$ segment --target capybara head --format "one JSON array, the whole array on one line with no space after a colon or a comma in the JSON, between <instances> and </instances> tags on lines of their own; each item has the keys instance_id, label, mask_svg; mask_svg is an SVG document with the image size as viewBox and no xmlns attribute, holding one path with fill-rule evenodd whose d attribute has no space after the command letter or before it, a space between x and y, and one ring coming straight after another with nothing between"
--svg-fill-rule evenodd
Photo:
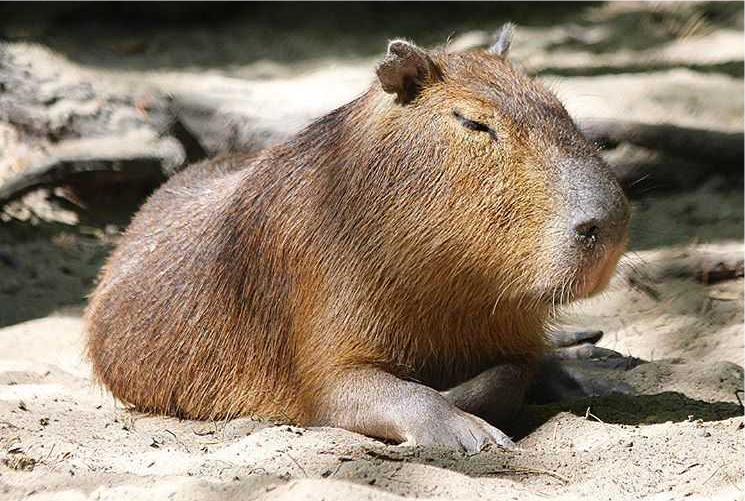
<instances>
[{"instance_id":1,"label":"capybara head","mask_svg":"<svg viewBox=\"0 0 745 501\"><path fill-rule=\"evenodd\" d=\"M493 285L501 296L537 305L557 304L588 296L605 287L626 244L629 208L625 195L592 144L585 139L561 103L548 89L516 68L507 58L512 28L506 25L495 44L488 49L451 54L445 49L426 51L407 41L395 40L389 43L387 55L376 69L380 86L376 93L376 128L386 132L378 136L383 144L380 155L395 155L420 170L411 175L425 178L431 194L415 209L429 239L428 250L447 248L459 257L453 272L468 272Z\"/></svg>"}]
</instances>

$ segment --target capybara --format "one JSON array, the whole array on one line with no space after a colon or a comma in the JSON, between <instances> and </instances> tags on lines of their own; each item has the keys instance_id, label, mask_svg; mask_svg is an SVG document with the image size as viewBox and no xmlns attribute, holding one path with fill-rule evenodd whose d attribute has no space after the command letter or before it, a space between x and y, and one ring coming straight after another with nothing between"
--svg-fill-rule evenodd
<instances>
[{"instance_id":1,"label":"capybara","mask_svg":"<svg viewBox=\"0 0 745 501\"><path fill-rule=\"evenodd\" d=\"M623 191L555 96L508 61L511 27L507 25L491 48L451 54L446 47L428 52L402 39L393 41L376 69L377 78L362 96L320 118L286 142L253 154L236 154L192 166L160 186L136 215L103 270L87 311L88 347L96 377L118 398L140 410L199 419L244 415L274 418L301 425L329 425L407 444L439 444L474 452L487 443L510 444L509 438L495 426L519 407L546 347L546 335L556 306L596 293L607 284L626 245L629 207Z\"/></svg>"}]
</instances>

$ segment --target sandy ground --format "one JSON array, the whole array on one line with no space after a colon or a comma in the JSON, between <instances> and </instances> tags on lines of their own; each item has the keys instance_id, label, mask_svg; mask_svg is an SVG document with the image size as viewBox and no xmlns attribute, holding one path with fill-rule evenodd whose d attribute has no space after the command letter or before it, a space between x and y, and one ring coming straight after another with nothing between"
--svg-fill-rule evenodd
<instances>
[{"instance_id":1,"label":"sandy ground","mask_svg":"<svg viewBox=\"0 0 745 501\"><path fill-rule=\"evenodd\" d=\"M702 253L743 253L743 192L718 178L692 193L652 194L635 202L630 249L606 293L564 310L560 321L568 329L603 329L600 345L643 360L641 366L598 372L598 377L629 384L635 392L527 408L515 432L518 450L492 449L470 456L445 450L397 447L339 429L295 427L246 419L210 423L144 415L128 410L91 382L89 367L83 356L84 335L81 320L85 297L129 213L102 221L45 198L43 191L30 194L18 212L0 224L0 499L45 500L168 500L255 499L269 500L434 499L742 500L745 482L742 397L744 352L743 279L704 285L690 277L671 274L668 270ZM523 32L524 46L516 45L516 56L543 76L557 90L575 116L628 118L736 130L743 128L742 22L738 27L693 37L680 44L634 46L589 57L562 29L542 27ZM267 36L234 26L226 35L196 31L177 44L171 32L133 35L127 46L118 45L127 34L113 33L99 44L87 44L82 27L75 37L51 29L44 42L78 62L124 79L147 78L176 93L196 83L194 75L208 73L201 84L220 83L225 94L242 92L242 78L252 79L253 95L242 106L263 102L274 109L306 105L309 117L353 96L367 82L379 40L364 39L365 46L337 47L308 66L302 32L284 48L301 52L291 64L271 62L263 52L248 64L243 43ZM584 34L594 43L610 43L627 31L611 22L613 9L593 11L593 28ZM31 23L13 29L32 33L43 25ZM739 76L727 69L739 57ZM329 70L329 55L344 57ZM642 55L650 71L637 72ZM317 94L306 100L298 89ZM670 63L683 55L688 64ZM735 45L720 40L735 35ZM344 44L356 38L346 33Z\"/></svg>"}]
</instances>

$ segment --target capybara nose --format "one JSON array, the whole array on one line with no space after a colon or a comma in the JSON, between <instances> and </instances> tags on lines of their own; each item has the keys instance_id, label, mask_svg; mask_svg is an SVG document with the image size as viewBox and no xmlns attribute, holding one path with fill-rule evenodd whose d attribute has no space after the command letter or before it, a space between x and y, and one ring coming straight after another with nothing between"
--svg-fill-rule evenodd
<instances>
[{"instance_id":1,"label":"capybara nose","mask_svg":"<svg viewBox=\"0 0 745 501\"><path fill-rule=\"evenodd\" d=\"M627 235L629 214L628 205L624 199L612 204L608 208L596 205L595 210L583 211L573 217L571 227L575 241L583 247L589 249L599 245L612 247L625 241Z\"/></svg>"},{"instance_id":2,"label":"capybara nose","mask_svg":"<svg viewBox=\"0 0 745 501\"><path fill-rule=\"evenodd\" d=\"M589 159L567 158L557 163L559 170L559 179L567 188L561 200L568 211L562 213L562 225L573 247L589 250L596 248L610 251L624 245L627 240L630 211L629 203L621 187L613 176L605 163L599 158L593 157Z\"/></svg>"}]
</instances>

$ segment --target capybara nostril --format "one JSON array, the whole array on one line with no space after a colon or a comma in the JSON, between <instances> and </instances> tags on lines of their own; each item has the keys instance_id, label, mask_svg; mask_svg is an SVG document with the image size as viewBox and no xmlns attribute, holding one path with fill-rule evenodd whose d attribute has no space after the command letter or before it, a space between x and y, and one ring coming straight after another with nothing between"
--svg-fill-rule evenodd
<instances>
[{"instance_id":1,"label":"capybara nostril","mask_svg":"<svg viewBox=\"0 0 745 501\"><path fill-rule=\"evenodd\" d=\"M600 233L599 222L596 218L591 218L591 219L574 224L575 238L585 245L591 246L595 244L598 238L598 234Z\"/></svg>"}]
</instances>

